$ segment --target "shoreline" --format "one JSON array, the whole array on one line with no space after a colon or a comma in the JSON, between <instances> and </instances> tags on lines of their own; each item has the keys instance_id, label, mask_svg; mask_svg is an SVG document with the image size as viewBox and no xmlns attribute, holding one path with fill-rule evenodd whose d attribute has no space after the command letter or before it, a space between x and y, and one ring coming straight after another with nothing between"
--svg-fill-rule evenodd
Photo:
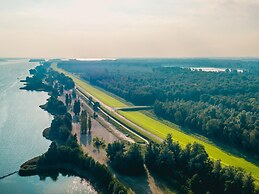
<instances>
[{"instance_id":1,"label":"shoreline","mask_svg":"<svg viewBox=\"0 0 259 194\"><path fill-rule=\"evenodd\" d=\"M70 175L81 177L79 178L84 178L88 180L90 176L89 172L80 168L73 164L67 163L58 163L54 165L40 165L38 164L40 157L40 155L29 160L22 164L18 172L19 175L22 176L31 176L44 174L54 172L60 172L58 173L67 172L72 174Z\"/></svg>"},{"instance_id":2,"label":"shoreline","mask_svg":"<svg viewBox=\"0 0 259 194\"><path fill-rule=\"evenodd\" d=\"M38 156L29 160L22 164L19 170L14 173L18 173L19 176L23 177L39 175L40 176L44 176L48 177L49 176L53 173L53 174L57 173L60 174L60 172L63 176L65 175L78 177L84 179L90 183L97 192L98 193L105 193L103 188L99 184L98 179L96 178L90 173L88 171L76 166L76 164L64 163L58 163L54 165L38 165L38 163L40 156Z\"/></svg>"},{"instance_id":3,"label":"shoreline","mask_svg":"<svg viewBox=\"0 0 259 194\"><path fill-rule=\"evenodd\" d=\"M54 165L42 165L38 164L39 160L41 156L37 156L28 160L21 165L19 170L9 174L7 176L11 175L15 173L18 173L18 175L23 177L28 176L47 174L54 172L62 173L63 172L67 172L73 176L78 176L78 177L87 179L87 181L91 182L91 180L89 180L89 176L93 178L87 171L82 169L78 167L74 164L66 163L58 163ZM25 80L20 80L20 82L24 83L24 86L19 88L21 90L32 91L41 92L45 92L52 96L46 88L39 88L31 87L30 84L30 80L23 79ZM52 141L56 141L55 140L49 137L50 126L49 126L42 131L42 136L48 140ZM48 98L45 104L39 105L39 106L42 110L47 112L55 117L55 113L47 109ZM95 185L91 183L93 187L97 190L98 190L95 186Z\"/></svg>"},{"instance_id":4,"label":"shoreline","mask_svg":"<svg viewBox=\"0 0 259 194\"><path fill-rule=\"evenodd\" d=\"M79 147L79 155L74 159L62 160L54 161L54 163L49 164L49 161L45 160L40 160L48 154L50 148L43 154L39 156L34 157L28 160L21 165L19 171L17 171L19 176L23 177L28 176L32 176L37 175L45 177L51 176L52 173L72 176L76 176L84 179L92 185L96 192L101 193L120 192L124 193L128 193L128 189L118 181L116 177L107 169L107 167L97 162L91 157L87 154L83 154L81 148ZM64 113L59 111L55 109L61 107L56 104L55 103L55 107L48 107L49 99L54 96L53 92L54 86L48 83L43 86L42 88L42 84L34 85L34 79L28 79L20 81L23 82L25 86L18 88L22 90L42 92L41 91L47 92L51 97L47 100L45 104L39 105L40 108L45 111L54 116L53 122L57 116L58 117L64 118L65 114L69 114L70 118L71 116L68 112ZM42 131L42 136L51 141L57 146L56 148L60 146L63 148L63 155L66 150L68 154L75 153L76 149L74 151L74 148L62 143L60 145L58 137L50 136L50 132L53 126L51 125ZM76 137L71 133L69 137ZM100 176L100 172L104 172L103 176ZM65 104L62 101L62 106ZM66 155L61 156L66 158ZM61 102L61 101L57 100L57 102ZM91 164L88 164L89 160ZM44 82L42 77L42 82ZM77 142L77 147L79 145ZM52 88L51 90L48 88Z\"/></svg>"}]
</instances>

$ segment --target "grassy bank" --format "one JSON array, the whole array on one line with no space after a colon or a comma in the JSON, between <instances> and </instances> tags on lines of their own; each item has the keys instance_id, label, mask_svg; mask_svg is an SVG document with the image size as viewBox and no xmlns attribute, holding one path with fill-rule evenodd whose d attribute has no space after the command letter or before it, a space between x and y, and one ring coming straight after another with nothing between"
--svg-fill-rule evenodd
<instances>
[{"instance_id":1,"label":"grassy bank","mask_svg":"<svg viewBox=\"0 0 259 194\"><path fill-rule=\"evenodd\" d=\"M63 70L59 68L55 65L52 65L52 68L57 71L66 75L70 76L76 84L77 85L79 86L90 93L92 95L97 98L102 102L107 105L111 107L125 107L129 106L124 103L105 93L81 80L72 74Z\"/></svg>"},{"instance_id":2,"label":"grassy bank","mask_svg":"<svg viewBox=\"0 0 259 194\"><path fill-rule=\"evenodd\" d=\"M245 170L252 173L256 180L257 186L259 182L259 167L243 158L233 155L219 148L212 144L207 143L194 136L189 135L184 133L180 131L178 127L170 127L161 122L150 117L142 113L138 112L125 112L119 111L120 114L131 121L161 138L165 138L168 133L170 133L173 135L173 139L179 142L183 147L188 143L196 142L202 144L205 148L207 152L212 159L220 159L222 163L226 165L230 165L243 168ZM119 107L126 106L125 104L103 92L83 81L79 79L70 73L60 69L55 66L53 66L54 69L67 75L71 77L77 85L84 89L89 93L107 105L113 107Z\"/></svg>"}]
</instances>

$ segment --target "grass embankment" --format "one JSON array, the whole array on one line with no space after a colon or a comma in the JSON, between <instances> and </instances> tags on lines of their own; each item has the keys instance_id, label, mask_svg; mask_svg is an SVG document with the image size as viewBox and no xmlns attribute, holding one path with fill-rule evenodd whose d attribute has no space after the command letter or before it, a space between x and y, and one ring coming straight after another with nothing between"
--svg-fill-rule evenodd
<instances>
[{"instance_id":1,"label":"grass embankment","mask_svg":"<svg viewBox=\"0 0 259 194\"><path fill-rule=\"evenodd\" d=\"M110 112L104 108L101 109L106 113L105 115L102 111L98 111L100 112L97 114L101 115L101 117L110 123L114 126L115 126L117 130L118 130L129 137L137 143L142 144L146 143L142 139L135 135L126 131L123 127L116 122L117 121L121 121L114 117L117 115L112 116L114 115L110 114L113 112ZM105 124L102 120L97 117L98 122L103 126L109 131L112 133L114 132L110 129L110 127ZM79 89L77 89L78 91L79 96L83 99L87 101L89 96L88 96L85 94ZM107 118L107 116L106 114L108 114L112 119ZM115 119L116 121L112 120ZM129 128L128 125L127 127Z\"/></svg>"},{"instance_id":2,"label":"grass embankment","mask_svg":"<svg viewBox=\"0 0 259 194\"><path fill-rule=\"evenodd\" d=\"M64 74L71 77L76 84L77 85L81 87L81 88L85 90L105 104L111 107L126 107L128 106L124 103L107 94L102 91L101 91L81 80L74 75L64 70L57 67L57 65L52 65L52 67L54 70Z\"/></svg>"},{"instance_id":3,"label":"grass embankment","mask_svg":"<svg viewBox=\"0 0 259 194\"><path fill-rule=\"evenodd\" d=\"M196 142L202 144L205 148L207 152L212 159L221 159L222 164L235 166L240 167L247 171L252 173L252 174L256 180L256 185L259 185L259 167L241 157L235 156L219 148L212 144L205 142L194 136L189 135L184 133L179 130L179 127L170 127L165 124L146 115L140 112L127 112L119 111L120 114L131 121L161 138L165 138L167 134L171 133L174 140L179 142L180 145L184 146L188 143ZM65 71L61 69L57 68L57 66L53 66L53 69L63 73L69 76L73 79L75 83L101 101L107 105L113 107L120 107L127 105L103 92L83 81L79 79L72 74Z\"/></svg>"},{"instance_id":4,"label":"grass embankment","mask_svg":"<svg viewBox=\"0 0 259 194\"><path fill-rule=\"evenodd\" d=\"M144 138L144 139L151 140L158 143L161 143L161 141L159 141L148 134L142 131L141 131L136 127L122 118L121 118L112 112L103 107L102 106L102 110L111 117L117 121L124 124L124 126L125 126L138 135ZM132 132L130 136L134 136L133 139L141 139L135 135ZM142 143L146 143L145 142L142 138L140 141L135 141L142 144ZM124 128L124 130L128 135L127 130L126 132ZM115 123L114 123L115 125L117 124Z\"/></svg>"}]
</instances>

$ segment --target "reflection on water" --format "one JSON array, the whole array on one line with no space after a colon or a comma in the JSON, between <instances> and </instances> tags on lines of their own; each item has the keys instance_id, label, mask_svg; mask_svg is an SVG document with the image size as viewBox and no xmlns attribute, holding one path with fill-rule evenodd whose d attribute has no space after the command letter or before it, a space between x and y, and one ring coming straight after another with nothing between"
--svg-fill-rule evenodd
<instances>
[{"instance_id":1,"label":"reflection on water","mask_svg":"<svg viewBox=\"0 0 259 194\"><path fill-rule=\"evenodd\" d=\"M18 176L17 174L0 181L0 193L3 194L14 194L18 193L27 194L33 193L34 194L75 194L86 194L84 193L91 194L95 194L96 192L90 184L86 181L78 177L69 177L60 175L58 176L56 181L55 181L50 177L48 177L44 180L40 180L40 176L22 177Z\"/></svg>"},{"instance_id":2,"label":"reflection on water","mask_svg":"<svg viewBox=\"0 0 259 194\"><path fill-rule=\"evenodd\" d=\"M28 60L15 60L13 61L0 61L0 177L10 173L19 169L20 165L29 159L45 152L50 144L50 141L46 140L42 135L42 130L49 127L53 117L51 115L39 108L39 105L44 104L49 96L44 92L30 92L18 89L22 86L18 78L24 79L28 74L29 69L33 68L37 63L28 63ZM8 177L0 180L0 193L3 194L24 194L33 193L37 194L54 193L60 194L67 193L96 193L92 186L88 182L77 177L69 176L71 177L56 174L50 177L42 176L21 177L17 174Z\"/></svg>"}]
</instances>

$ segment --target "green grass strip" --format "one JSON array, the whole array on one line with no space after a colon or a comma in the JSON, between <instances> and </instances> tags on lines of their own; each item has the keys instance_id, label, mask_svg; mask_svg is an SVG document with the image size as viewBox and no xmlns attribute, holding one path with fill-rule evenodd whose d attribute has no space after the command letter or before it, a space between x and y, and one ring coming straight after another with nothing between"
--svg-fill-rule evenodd
<instances>
[{"instance_id":1,"label":"green grass strip","mask_svg":"<svg viewBox=\"0 0 259 194\"><path fill-rule=\"evenodd\" d=\"M84 81L81 80L74 75L57 67L57 65L52 65L52 68L56 71L63 73L71 77L76 84L85 90L105 104L111 107L125 107L129 106L120 101L103 92L98 89L97 89L89 84L88 84Z\"/></svg>"}]
</instances>

